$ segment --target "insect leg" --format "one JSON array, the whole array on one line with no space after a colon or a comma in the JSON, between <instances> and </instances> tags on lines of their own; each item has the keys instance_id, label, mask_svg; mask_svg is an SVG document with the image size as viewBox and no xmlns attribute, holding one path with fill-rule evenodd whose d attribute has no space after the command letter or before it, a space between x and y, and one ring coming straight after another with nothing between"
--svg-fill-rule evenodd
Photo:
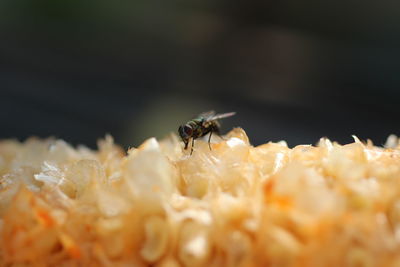
<instances>
[{"instance_id":1,"label":"insect leg","mask_svg":"<svg viewBox=\"0 0 400 267\"><path fill-rule=\"evenodd\" d=\"M188 140L184 141L185 146L184 149L186 150L188 147L188 141L186 141Z\"/></svg>"},{"instance_id":2,"label":"insect leg","mask_svg":"<svg viewBox=\"0 0 400 267\"><path fill-rule=\"evenodd\" d=\"M192 156L194 144L194 138L192 138L192 143L190 156L191 154Z\"/></svg>"},{"instance_id":3,"label":"insect leg","mask_svg":"<svg viewBox=\"0 0 400 267\"><path fill-rule=\"evenodd\" d=\"M210 150L211 150L210 142L213 131L210 131L210 133L208 141L208 145Z\"/></svg>"}]
</instances>

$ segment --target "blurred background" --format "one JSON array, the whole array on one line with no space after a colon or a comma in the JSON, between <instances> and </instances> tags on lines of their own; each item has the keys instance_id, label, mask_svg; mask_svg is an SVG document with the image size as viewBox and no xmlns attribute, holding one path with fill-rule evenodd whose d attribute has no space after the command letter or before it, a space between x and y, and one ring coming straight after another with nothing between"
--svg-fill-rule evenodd
<instances>
[{"instance_id":1,"label":"blurred background","mask_svg":"<svg viewBox=\"0 0 400 267\"><path fill-rule=\"evenodd\" d=\"M218 112L236 111L238 115L223 121L223 133L236 126L244 127L254 145L272 141L286 140L292 146L302 143L315 144L323 135L342 143L352 142L352 133L363 139L371 138L378 145L383 144L390 133L399 134L398 126L400 91L400 2L391 0L375 1L294 0L280 1L256 0L138 0L134 1L76 0L63 1L45 0L0 0L0 138L17 138L21 140L33 135L43 137L54 136L75 144L84 144L95 148L97 139L109 132L123 147L136 146L152 135L161 138L198 113L212 109Z\"/></svg>"}]
</instances>

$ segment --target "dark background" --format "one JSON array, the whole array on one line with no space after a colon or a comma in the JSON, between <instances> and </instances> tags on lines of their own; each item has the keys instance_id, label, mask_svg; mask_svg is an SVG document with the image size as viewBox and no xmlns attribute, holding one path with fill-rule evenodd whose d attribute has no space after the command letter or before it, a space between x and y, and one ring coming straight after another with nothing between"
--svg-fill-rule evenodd
<instances>
[{"instance_id":1,"label":"dark background","mask_svg":"<svg viewBox=\"0 0 400 267\"><path fill-rule=\"evenodd\" d=\"M233 0L139 0L135 1L75 0L65 1L43 0L0 0L0 138L17 138L21 140L33 135L42 137L56 136L74 144L85 144L94 148L97 139L109 133L123 146L136 146L150 136L163 137L197 113L213 109L219 112L237 111L237 115L223 121L224 132L235 126L244 127L254 145L286 139L291 146L302 143L316 143L320 137L325 136L343 143L352 142L351 135L355 134L362 139L370 138L378 145L383 144L390 133L398 134L400 70L400 1L375 1L291 0L285 1Z\"/></svg>"}]
</instances>

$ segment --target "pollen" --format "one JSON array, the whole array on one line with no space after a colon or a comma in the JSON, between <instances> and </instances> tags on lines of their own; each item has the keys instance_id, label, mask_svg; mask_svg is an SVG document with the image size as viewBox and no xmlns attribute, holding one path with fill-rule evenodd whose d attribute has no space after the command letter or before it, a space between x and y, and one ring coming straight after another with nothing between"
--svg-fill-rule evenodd
<instances>
[{"instance_id":1,"label":"pollen","mask_svg":"<svg viewBox=\"0 0 400 267\"><path fill-rule=\"evenodd\" d=\"M244 130L236 127L224 137L213 136L210 150L208 140L197 139L193 154L184 149L180 136L173 134L162 140L151 138L138 147L125 151L108 136L97 144L99 149L75 148L63 141L51 139L29 139L21 143L14 140L0 140L0 266L122 266L371 266L396 266L400 261L400 147L397 136L390 136L385 147L376 146L370 141L364 143L355 137L353 143L343 145L323 138L315 145L299 145L291 148L284 142L271 142L258 146L252 146Z\"/></svg>"}]
</instances>

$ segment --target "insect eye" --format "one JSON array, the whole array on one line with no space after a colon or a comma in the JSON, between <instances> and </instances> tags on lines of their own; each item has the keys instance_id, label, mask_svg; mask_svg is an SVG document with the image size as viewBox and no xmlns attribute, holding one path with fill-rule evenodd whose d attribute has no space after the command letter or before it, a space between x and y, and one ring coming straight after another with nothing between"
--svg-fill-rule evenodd
<instances>
[{"instance_id":1,"label":"insect eye","mask_svg":"<svg viewBox=\"0 0 400 267\"><path fill-rule=\"evenodd\" d=\"M183 129L186 135L191 135L193 131L193 130L190 126L186 125L185 125Z\"/></svg>"}]
</instances>

